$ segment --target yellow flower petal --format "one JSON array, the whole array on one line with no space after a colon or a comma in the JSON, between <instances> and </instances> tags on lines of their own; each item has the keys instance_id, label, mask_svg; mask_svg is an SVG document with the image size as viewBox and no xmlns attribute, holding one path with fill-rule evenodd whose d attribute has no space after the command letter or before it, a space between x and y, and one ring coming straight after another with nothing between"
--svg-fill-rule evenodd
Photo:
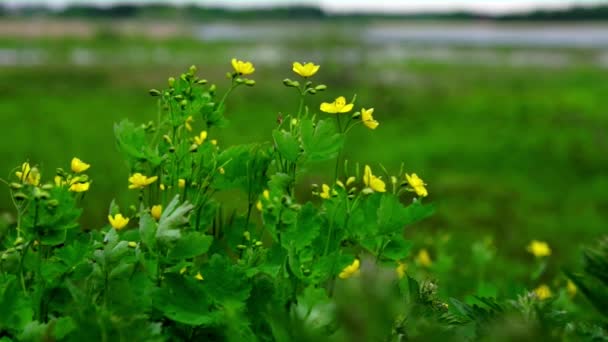
<instances>
[{"instance_id":1,"label":"yellow flower petal","mask_svg":"<svg viewBox=\"0 0 608 342\"><path fill-rule=\"evenodd\" d=\"M374 108L367 109L363 108L362 107L361 115L363 124L369 128L373 130L377 128L379 125L378 121L374 120L373 115Z\"/></svg>"},{"instance_id":2,"label":"yellow flower petal","mask_svg":"<svg viewBox=\"0 0 608 342\"><path fill-rule=\"evenodd\" d=\"M416 262L420 265L424 267L429 267L432 265L432 261L428 252L426 249L421 249L418 254L416 258Z\"/></svg>"},{"instance_id":3,"label":"yellow flower petal","mask_svg":"<svg viewBox=\"0 0 608 342\"><path fill-rule=\"evenodd\" d=\"M246 62L238 60L234 57L231 61L231 63L235 71L239 74L243 75L247 75L251 74L256 70L251 62Z\"/></svg>"},{"instance_id":4,"label":"yellow flower petal","mask_svg":"<svg viewBox=\"0 0 608 342\"><path fill-rule=\"evenodd\" d=\"M162 205L158 204L160 205L154 205L151 209L151 215L154 219L158 221L160 219L162 212Z\"/></svg>"},{"instance_id":5,"label":"yellow flower petal","mask_svg":"<svg viewBox=\"0 0 608 342\"><path fill-rule=\"evenodd\" d=\"M294 62L292 70L297 74L305 78L313 76L319 69L321 67L310 62L303 65L302 64L298 62Z\"/></svg>"},{"instance_id":6,"label":"yellow flower petal","mask_svg":"<svg viewBox=\"0 0 608 342\"><path fill-rule=\"evenodd\" d=\"M348 104L346 103L346 99L342 96L338 97L338 99L337 97L333 103L329 103L323 102L320 106L320 110L324 112L333 114L338 113L345 113L351 111L353 107L352 103Z\"/></svg>"},{"instance_id":7,"label":"yellow flower petal","mask_svg":"<svg viewBox=\"0 0 608 342\"><path fill-rule=\"evenodd\" d=\"M547 285L543 284L534 289L534 293L539 300L541 300L541 301L549 298L552 297L552 292L550 288Z\"/></svg>"},{"instance_id":8,"label":"yellow flower petal","mask_svg":"<svg viewBox=\"0 0 608 342\"><path fill-rule=\"evenodd\" d=\"M549 246L546 242L535 240L534 240L530 242L530 244L526 247L527 251L534 255L534 256L539 258L544 257L551 255L551 250Z\"/></svg>"},{"instance_id":9,"label":"yellow flower petal","mask_svg":"<svg viewBox=\"0 0 608 342\"><path fill-rule=\"evenodd\" d=\"M69 191L76 192L85 192L89 190L90 184L89 182L84 182L86 183L75 183L71 185L70 186Z\"/></svg>"},{"instance_id":10,"label":"yellow flower petal","mask_svg":"<svg viewBox=\"0 0 608 342\"><path fill-rule=\"evenodd\" d=\"M428 192L422 179L420 179L415 173L411 175L405 174L406 179L411 188L407 190L411 191L415 191L418 196L424 197L428 196Z\"/></svg>"},{"instance_id":11,"label":"yellow flower petal","mask_svg":"<svg viewBox=\"0 0 608 342\"><path fill-rule=\"evenodd\" d=\"M119 213L113 216L109 215L108 214L108 219L110 224L114 229L119 230L123 229L128 223L130 218L126 218L122 216L123 215Z\"/></svg>"},{"instance_id":12,"label":"yellow flower petal","mask_svg":"<svg viewBox=\"0 0 608 342\"><path fill-rule=\"evenodd\" d=\"M90 164L88 164L84 162L78 158L74 157L71 162L71 168L74 173L80 173L85 171L90 168Z\"/></svg>"},{"instance_id":13,"label":"yellow flower petal","mask_svg":"<svg viewBox=\"0 0 608 342\"><path fill-rule=\"evenodd\" d=\"M129 185L129 189L142 189L148 185L155 182L156 181L158 177L157 176L149 177L146 176L140 173L135 173L128 179L131 184Z\"/></svg>"},{"instance_id":14,"label":"yellow flower petal","mask_svg":"<svg viewBox=\"0 0 608 342\"><path fill-rule=\"evenodd\" d=\"M340 278L342 279L346 279L359 274L360 263L359 259L355 259L352 264L351 264L347 266L340 272L339 277Z\"/></svg>"}]
</instances>

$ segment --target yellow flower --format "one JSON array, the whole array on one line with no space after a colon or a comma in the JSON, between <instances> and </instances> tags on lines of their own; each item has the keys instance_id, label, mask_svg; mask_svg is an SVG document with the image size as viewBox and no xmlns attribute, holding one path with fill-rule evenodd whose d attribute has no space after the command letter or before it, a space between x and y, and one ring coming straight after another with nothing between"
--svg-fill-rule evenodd
<instances>
[{"instance_id":1,"label":"yellow flower","mask_svg":"<svg viewBox=\"0 0 608 342\"><path fill-rule=\"evenodd\" d=\"M212 145L217 146L217 142L218 143L216 139L213 139L210 141Z\"/></svg>"},{"instance_id":2,"label":"yellow flower","mask_svg":"<svg viewBox=\"0 0 608 342\"><path fill-rule=\"evenodd\" d=\"M375 129L379 126L379 122L377 121L373 118L373 114L374 108L367 109L363 108L362 107L361 115L363 124L369 128L373 130Z\"/></svg>"},{"instance_id":3,"label":"yellow flower","mask_svg":"<svg viewBox=\"0 0 608 342\"><path fill-rule=\"evenodd\" d=\"M128 244L128 246L132 248L136 248L137 246L137 242L133 241L129 241Z\"/></svg>"},{"instance_id":4,"label":"yellow flower","mask_svg":"<svg viewBox=\"0 0 608 342\"><path fill-rule=\"evenodd\" d=\"M298 62L294 62L293 64L293 68L292 70L297 74L305 78L313 76L319 69L321 67L310 62L306 63L303 66L302 64Z\"/></svg>"},{"instance_id":5,"label":"yellow flower","mask_svg":"<svg viewBox=\"0 0 608 342\"><path fill-rule=\"evenodd\" d=\"M199 272L195 275L195 279L196 279L200 281L204 280L204 279L201 273Z\"/></svg>"},{"instance_id":6,"label":"yellow flower","mask_svg":"<svg viewBox=\"0 0 608 342\"><path fill-rule=\"evenodd\" d=\"M321 198L328 199L330 198L330 187L326 184L322 184L322 192L318 194Z\"/></svg>"},{"instance_id":7,"label":"yellow flower","mask_svg":"<svg viewBox=\"0 0 608 342\"><path fill-rule=\"evenodd\" d=\"M352 176L348 178L346 182L346 186L349 186L356 181L356 178L353 176Z\"/></svg>"},{"instance_id":8,"label":"yellow flower","mask_svg":"<svg viewBox=\"0 0 608 342\"><path fill-rule=\"evenodd\" d=\"M207 136L207 132L205 131L201 131L199 135L194 137L194 142L198 145L202 145L205 140L206 140Z\"/></svg>"},{"instance_id":9,"label":"yellow flower","mask_svg":"<svg viewBox=\"0 0 608 342\"><path fill-rule=\"evenodd\" d=\"M185 179L180 179L182 178L178 179L178 186L180 189L184 189L186 184L186 183Z\"/></svg>"},{"instance_id":10,"label":"yellow flower","mask_svg":"<svg viewBox=\"0 0 608 342\"><path fill-rule=\"evenodd\" d=\"M151 211L151 215L154 219L158 221L160 219L162 212L162 205L158 204L160 205L156 205L152 206Z\"/></svg>"},{"instance_id":11,"label":"yellow flower","mask_svg":"<svg viewBox=\"0 0 608 342\"><path fill-rule=\"evenodd\" d=\"M15 173L18 178L24 183L28 183L35 186L38 186L40 181L40 174L37 168L35 167L31 168L29 162L28 164L27 162L22 164L21 171L18 171Z\"/></svg>"},{"instance_id":12,"label":"yellow flower","mask_svg":"<svg viewBox=\"0 0 608 342\"><path fill-rule=\"evenodd\" d=\"M181 268L179 272L180 274L184 274L187 270L187 266L185 266Z\"/></svg>"},{"instance_id":13,"label":"yellow flower","mask_svg":"<svg viewBox=\"0 0 608 342\"><path fill-rule=\"evenodd\" d=\"M398 262L398 265L395 270L397 274L399 279L402 279L406 274L407 268L407 264L406 264L402 262Z\"/></svg>"},{"instance_id":14,"label":"yellow flower","mask_svg":"<svg viewBox=\"0 0 608 342\"><path fill-rule=\"evenodd\" d=\"M251 74L256 70L251 62L246 62L233 58L231 62L233 67L235 71L236 72L242 75L247 75Z\"/></svg>"},{"instance_id":15,"label":"yellow flower","mask_svg":"<svg viewBox=\"0 0 608 342\"><path fill-rule=\"evenodd\" d=\"M71 168L74 173L80 173L85 171L90 168L90 164L88 164L84 162L78 158L74 157L71 162Z\"/></svg>"},{"instance_id":16,"label":"yellow flower","mask_svg":"<svg viewBox=\"0 0 608 342\"><path fill-rule=\"evenodd\" d=\"M340 113L345 113L351 111L353 107L353 103L347 104L346 105L346 100L343 96L339 96L341 97L336 98L334 102L332 103L323 102L320 106L320 110L327 113L333 113L331 114Z\"/></svg>"},{"instance_id":17,"label":"yellow flower","mask_svg":"<svg viewBox=\"0 0 608 342\"><path fill-rule=\"evenodd\" d=\"M263 199L268 200L270 200L270 195L269 190L264 190L262 194ZM263 205L261 200L258 200L256 204L256 209L257 207L258 211L262 211L263 209Z\"/></svg>"},{"instance_id":18,"label":"yellow flower","mask_svg":"<svg viewBox=\"0 0 608 342\"><path fill-rule=\"evenodd\" d=\"M410 191L414 191L418 195L422 197L427 197L428 193L427 189L425 188L425 184L422 179L420 179L415 173L411 175L405 174L406 179L408 183L411 187Z\"/></svg>"},{"instance_id":19,"label":"yellow flower","mask_svg":"<svg viewBox=\"0 0 608 342\"><path fill-rule=\"evenodd\" d=\"M263 191L263 197L268 200L270 199L269 189L268 191L267 189Z\"/></svg>"},{"instance_id":20,"label":"yellow flower","mask_svg":"<svg viewBox=\"0 0 608 342\"><path fill-rule=\"evenodd\" d=\"M534 293L539 300L544 300L549 298L552 297L552 293L550 288L547 285L543 284L534 289Z\"/></svg>"},{"instance_id":21,"label":"yellow flower","mask_svg":"<svg viewBox=\"0 0 608 342\"><path fill-rule=\"evenodd\" d=\"M129 189L142 189L148 185L155 182L156 181L158 177L157 176L149 177L146 176L140 173L135 173L128 179L131 184L129 185Z\"/></svg>"},{"instance_id":22,"label":"yellow flower","mask_svg":"<svg viewBox=\"0 0 608 342\"><path fill-rule=\"evenodd\" d=\"M261 201L259 199L256 204L256 207L258 211L262 211L263 210L263 206Z\"/></svg>"},{"instance_id":23,"label":"yellow flower","mask_svg":"<svg viewBox=\"0 0 608 342\"><path fill-rule=\"evenodd\" d=\"M163 191L166 189L165 185L161 183L159 186L159 188L162 192Z\"/></svg>"},{"instance_id":24,"label":"yellow flower","mask_svg":"<svg viewBox=\"0 0 608 342\"><path fill-rule=\"evenodd\" d=\"M75 183L71 185L70 186L69 191L76 192L84 192L88 191L90 186L90 182L86 182L82 183Z\"/></svg>"},{"instance_id":25,"label":"yellow flower","mask_svg":"<svg viewBox=\"0 0 608 342\"><path fill-rule=\"evenodd\" d=\"M568 293L570 297L574 297L577 293L577 286L569 279L568 278L567 285L567 293Z\"/></svg>"},{"instance_id":26,"label":"yellow flower","mask_svg":"<svg viewBox=\"0 0 608 342\"><path fill-rule=\"evenodd\" d=\"M194 120L192 116L189 116L185 121L185 127L187 131L192 131L192 127L191 124Z\"/></svg>"},{"instance_id":27,"label":"yellow flower","mask_svg":"<svg viewBox=\"0 0 608 342\"><path fill-rule=\"evenodd\" d=\"M114 229L119 230L123 229L128 223L130 218L126 218L122 216L123 215L119 213L113 216L109 215L108 214L108 219L111 225Z\"/></svg>"},{"instance_id":28,"label":"yellow flower","mask_svg":"<svg viewBox=\"0 0 608 342\"><path fill-rule=\"evenodd\" d=\"M360 263L359 259L355 259L352 264L351 264L347 266L340 272L339 277L339 278L344 279L346 279L359 274Z\"/></svg>"},{"instance_id":29,"label":"yellow flower","mask_svg":"<svg viewBox=\"0 0 608 342\"><path fill-rule=\"evenodd\" d=\"M223 167L219 167L218 170L219 173L223 175L224 173L225 175L225 169Z\"/></svg>"},{"instance_id":30,"label":"yellow flower","mask_svg":"<svg viewBox=\"0 0 608 342\"><path fill-rule=\"evenodd\" d=\"M371 169L367 164L364 169L364 173L363 180L366 186L377 192L385 192L386 190L385 183L379 178L373 175Z\"/></svg>"},{"instance_id":31,"label":"yellow flower","mask_svg":"<svg viewBox=\"0 0 608 342\"><path fill-rule=\"evenodd\" d=\"M546 242L534 240L530 242L530 244L526 247L527 251L534 255L534 256L538 258L545 257L551 255L551 250L549 246Z\"/></svg>"},{"instance_id":32,"label":"yellow flower","mask_svg":"<svg viewBox=\"0 0 608 342\"><path fill-rule=\"evenodd\" d=\"M421 249L418 254L416 258L416 262L420 265L424 267L430 267L433 263L427 250L425 249Z\"/></svg>"},{"instance_id":33,"label":"yellow flower","mask_svg":"<svg viewBox=\"0 0 608 342\"><path fill-rule=\"evenodd\" d=\"M54 182L57 187L60 187L66 184L66 183L61 176L57 175L54 178Z\"/></svg>"}]
</instances>

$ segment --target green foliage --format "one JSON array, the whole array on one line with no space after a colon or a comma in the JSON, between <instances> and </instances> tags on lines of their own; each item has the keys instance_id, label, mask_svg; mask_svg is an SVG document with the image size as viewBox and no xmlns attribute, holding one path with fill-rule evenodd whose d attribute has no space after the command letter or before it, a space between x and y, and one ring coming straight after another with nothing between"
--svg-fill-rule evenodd
<instances>
[{"instance_id":1,"label":"green foliage","mask_svg":"<svg viewBox=\"0 0 608 342\"><path fill-rule=\"evenodd\" d=\"M158 101L158 118L142 126L123 121L114 127L118 149L125 157L130 169L129 181L138 201L122 208L112 201L108 226L78 231L84 189L72 186L92 181L73 167L71 172L57 169L58 180L37 179L29 164L9 184L18 217L2 236L0 267L0 337L13 340L111 340L180 341L201 340L264 341L313 340L492 339L510 337L499 325L514 322L521 325L524 338L606 338L605 328L596 315L580 323L564 310L573 303L540 297L539 292L518 291L516 300L481 296L443 301L438 283L422 272L450 269L450 259L438 250L433 261L426 250L410 263L413 243L405 237L411 226L432 215L435 209L414 191L425 184L407 184L404 171L383 177L347 167L340 157L348 132L362 122L358 114L333 114L320 120L304 105L306 97L326 89L323 84L284 82L301 96L296 114L280 120L272 133L273 144L251 144L221 147L211 133L227 124L224 114L228 95L243 85L252 86L256 83L238 71L227 73L232 85L221 98L217 94L217 87L198 77L194 65L187 72L168 80L168 89L149 91ZM585 276L571 274L581 292L597 303L604 303L606 279L606 246L586 253ZM303 168L336 158L336 167L331 184L311 187L316 198L303 200L295 191ZM495 256L485 243L472 248L482 268ZM496 293L490 285L478 285L478 294ZM350 117L343 127L340 115ZM243 196L246 204L231 199Z\"/></svg>"}]
</instances>

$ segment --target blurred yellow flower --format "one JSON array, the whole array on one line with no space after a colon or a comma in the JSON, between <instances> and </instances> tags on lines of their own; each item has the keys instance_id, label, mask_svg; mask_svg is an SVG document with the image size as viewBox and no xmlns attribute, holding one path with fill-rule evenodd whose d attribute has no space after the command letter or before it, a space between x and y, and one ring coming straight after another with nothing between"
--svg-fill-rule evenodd
<instances>
[{"instance_id":1,"label":"blurred yellow flower","mask_svg":"<svg viewBox=\"0 0 608 342\"><path fill-rule=\"evenodd\" d=\"M362 107L361 115L363 124L369 128L373 130L375 129L379 126L379 122L377 121L373 118L373 114L374 108L367 109L363 108Z\"/></svg>"},{"instance_id":2,"label":"blurred yellow flower","mask_svg":"<svg viewBox=\"0 0 608 342\"><path fill-rule=\"evenodd\" d=\"M346 181L346 186L349 186L356 181L356 178L353 176L349 177Z\"/></svg>"},{"instance_id":3,"label":"blurred yellow flower","mask_svg":"<svg viewBox=\"0 0 608 342\"><path fill-rule=\"evenodd\" d=\"M322 184L322 190L319 194L320 197L325 199L329 199L330 197L330 187L326 184Z\"/></svg>"},{"instance_id":4,"label":"blurred yellow flower","mask_svg":"<svg viewBox=\"0 0 608 342\"><path fill-rule=\"evenodd\" d=\"M128 244L128 246L132 248L136 248L137 246L137 242L133 241L129 241Z\"/></svg>"},{"instance_id":5,"label":"blurred yellow flower","mask_svg":"<svg viewBox=\"0 0 608 342\"><path fill-rule=\"evenodd\" d=\"M398 265L395 270L397 274L399 279L402 279L406 274L407 268L407 264L406 264L402 262L398 262Z\"/></svg>"},{"instance_id":6,"label":"blurred yellow flower","mask_svg":"<svg viewBox=\"0 0 608 342\"><path fill-rule=\"evenodd\" d=\"M122 216L123 215L119 213L113 216L109 215L108 214L108 218L109 222L114 229L119 230L123 229L128 223L130 218L126 218Z\"/></svg>"},{"instance_id":7,"label":"blurred yellow flower","mask_svg":"<svg viewBox=\"0 0 608 342\"><path fill-rule=\"evenodd\" d=\"M178 188L183 189L185 188L186 183L185 179L180 179L182 178L178 179Z\"/></svg>"},{"instance_id":8,"label":"blurred yellow flower","mask_svg":"<svg viewBox=\"0 0 608 342\"><path fill-rule=\"evenodd\" d=\"M213 139L210 141L212 145L216 146L218 142L217 141L216 139Z\"/></svg>"},{"instance_id":9,"label":"blurred yellow flower","mask_svg":"<svg viewBox=\"0 0 608 342\"><path fill-rule=\"evenodd\" d=\"M551 250L549 246L546 242L536 240L532 240L528 246L527 246L526 250L535 256L535 257L540 258L545 257L551 255Z\"/></svg>"},{"instance_id":10,"label":"blurred yellow flower","mask_svg":"<svg viewBox=\"0 0 608 342\"><path fill-rule=\"evenodd\" d=\"M366 186L377 192L385 192L386 190L385 183L379 178L373 175L371 169L367 164L364 169L364 171L363 180Z\"/></svg>"},{"instance_id":11,"label":"blurred yellow flower","mask_svg":"<svg viewBox=\"0 0 608 342\"><path fill-rule=\"evenodd\" d=\"M292 70L297 74L305 78L313 76L319 70L320 66L321 65L316 65L310 62L304 64L304 65L298 62L294 62L293 64L293 68Z\"/></svg>"},{"instance_id":12,"label":"blurred yellow flower","mask_svg":"<svg viewBox=\"0 0 608 342\"><path fill-rule=\"evenodd\" d=\"M346 100L343 96L339 96L341 97L336 98L334 102L332 103L323 102L320 106L320 110L327 113L333 113L331 114L340 113L345 113L351 111L353 107L353 103L347 104L346 105Z\"/></svg>"},{"instance_id":13,"label":"blurred yellow flower","mask_svg":"<svg viewBox=\"0 0 608 342\"><path fill-rule=\"evenodd\" d=\"M195 275L195 279L196 279L200 281L204 280L204 279L201 273L199 272Z\"/></svg>"},{"instance_id":14,"label":"blurred yellow flower","mask_svg":"<svg viewBox=\"0 0 608 342\"><path fill-rule=\"evenodd\" d=\"M231 62L233 67L235 71L236 72L242 75L247 75L251 74L256 70L251 62L246 62L233 58Z\"/></svg>"},{"instance_id":15,"label":"blurred yellow flower","mask_svg":"<svg viewBox=\"0 0 608 342\"><path fill-rule=\"evenodd\" d=\"M552 297L552 292L550 288L547 285L543 284L534 289L534 293L539 300L544 300L549 298Z\"/></svg>"},{"instance_id":16,"label":"blurred yellow flower","mask_svg":"<svg viewBox=\"0 0 608 342\"><path fill-rule=\"evenodd\" d=\"M153 206L152 207L150 212L152 217L156 220L158 221L160 219L162 212L162 205L158 204Z\"/></svg>"},{"instance_id":17,"label":"blurred yellow flower","mask_svg":"<svg viewBox=\"0 0 608 342\"><path fill-rule=\"evenodd\" d=\"M201 131L199 135L194 137L194 142L198 145L202 145L205 140L206 140L207 136L207 132L205 131Z\"/></svg>"},{"instance_id":18,"label":"blurred yellow flower","mask_svg":"<svg viewBox=\"0 0 608 342\"><path fill-rule=\"evenodd\" d=\"M258 211L262 211L263 210L263 206L261 201L259 199L256 204L256 208Z\"/></svg>"},{"instance_id":19,"label":"blurred yellow flower","mask_svg":"<svg viewBox=\"0 0 608 342\"><path fill-rule=\"evenodd\" d=\"M267 189L263 191L263 197L268 200L270 199L269 189L268 191Z\"/></svg>"},{"instance_id":20,"label":"blurred yellow flower","mask_svg":"<svg viewBox=\"0 0 608 342\"><path fill-rule=\"evenodd\" d=\"M418 195L422 197L427 197L428 193L427 189L425 188L425 184L422 179L420 179L415 173L411 175L405 174L406 179L411 188L409 191L414 191Z\"/></svg>"},{"instance_id":21,"label":"blurred yellow flower","mask_svg":"<svg viewBox=\"0 0 608 342\"><path fill-rule=\"evenodd\" d=\"M31 168L29 163L26 162L22 164L21 171L18 171L14 174L20 179L22 183L27 183L36 186L38 186L40 181L40 174L37 168L35 167Z\"/></svg>"},{"instance_id":22,"label":"blurred yellow flower","mask_svg":"<svg viewBox=\"0 0 608 342\"><path fill-rule=\"evenodd\" d=\"M74 157L71 162L71 168L74 173L80 173L85 171L90 168L90 164L88 164L84 162L78 158Z\"/></svg>"},{"instance_id":23,"label":"blurred yellow flower","mask_svg":"<svg viewBox=\"0 0 608 342\"><path fill-rule=\"evenodd\" d=\"M570 297L574 297L577 293L578 290L576 285L569 279L568 278L566 289L567 287L567 292Z\"/></svg>"},{"instance_id":24,"label":"blurred yellow flower","mask_svg":"<svg viewBox=\"0 0 608 342\"><path fill-rule=\"evenodd\" d=\"M57 187L60 187L66 184L66 183L61 176L57 175L54 178L54 182Z\"/></svg>"},{"instance_id":25,"label":"blurred yellow flower","mask_svg":"<svg viewBox=\"0 0 608 342\"><path fill-rule=\"evenodd\" d=\"M336 180L336 185L337 185L342 188L346 188L345 187L344 183L340 180Z\"/></svg>"},{"instance_id":26,"label":"blurred yellow flower","mask_svg":"<svg viewBox=\"0 0 608 342\"><path fill-rule=\"evenodd\" d=\"M187 131L192 131L192 128L191 123L195 121L194 120L192 116L189 116L185 121L185 127Z\"/></svg>"},{"instance_id":27,"label":"blurred yellow flower","mask_svg":"<svg viewBox=\"0 0 608 342\"><path fill-rule=\"evenodd\" d=\"M427 250L425 249L421 249L416 257L416 262L420 265L424 267L428 267L432 266L433 263Z\"/></svg>"},{"instance_id":28,"label":"blurred yellow flower","mask_svg":"<svg viewBox=\"0 0 608 342\"><path fill-rule=\"evenodd\" d=\"M268 200L270 200L270 195L269 190L264 190L262 194L263 199ZM258 200L256 204L256 208L260 211L264 210L263 209L263 205L261 200Z\"/></svg>"},{"instance_id":29,"label":"blurred yellow flower","mask_svg":"<svg viewBox=\"0 0 608 342\"><path fill-rule=\"evenodd\" d=\"M159 188L162 192L163 191L167 188L166 187L165 185L161 183L159 186Z\"/></svg>"},{"instance_id":30,"label":"blurred yellow flower","mask_svg":"<svg viewBox=\"0 0 608 342\"><path fill-rule=\"evenodd\" d=\"M86 182L82 183L75 183L71 185L70 184L69 191L76 192L84 192L88 191L90 186L90 182Z\"/></svg>"},{"instance_id":31,"label":"blurred yellow flower","mask_svg":"<svg viewBox=\"0 0 608 342\"><path fill-rule=\"evenodd\" d=\"M135 173L128 179L131 184L129 185L129 189L142 189L150 184L155 182L156 181L158 177L157 176L149 177L146 176L140 173Z\"/></svg>"},{"instance_id":32,"label":"blurred yellow flower","mask_svg":"<svg viewBox=\"0 0 608 342\"><path fill-rule=\"evenodd\" d=\"M344 268L339 274L339 278L344 279L346 279L359 274L360 263L359 259L355 259L352 264L349 265Z\"/></svg>"},{"instance_id":33,"label":"blurred yellow flower","mask_svg":"<svg viewBox=\"0 0 608 342\"><path fill-rule=\"evenodd\" d=\"M225 169L223 167L219 167L218 170L219 173L223 175L224 173L225 175Z\"/></svg>"}]
</instances>

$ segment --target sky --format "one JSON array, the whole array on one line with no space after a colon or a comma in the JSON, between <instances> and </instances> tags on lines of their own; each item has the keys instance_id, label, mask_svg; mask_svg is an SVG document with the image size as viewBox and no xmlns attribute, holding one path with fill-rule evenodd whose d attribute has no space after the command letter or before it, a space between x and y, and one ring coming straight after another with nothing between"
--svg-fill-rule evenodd
<instances>
[{"instance_id":1,"label":"sky","mask_svg":"<svg viewBox=\"0 0 608 342\"><path fill-rule=\"evenodd\" d=\"M297 4L316 5L329 12L369 12L390 13L399 12L403 13L420 12L442 12L462 10L483 13L496 14L527 11L535 9L550 9L563 8L575 5L583 5L608 4L608 0L466 0L163 0L132 0L128 1L122 0L0 0L0 3L12 6L18 6L26 4L44 4L56 7L61 7L71 4L83 4L110 5L118 3L124 3L139 4L159 2L177 4L194 4L210 6L235 7L239 8L246 7L266 7L292 5Z\"/></svg>"}]
</instances>

